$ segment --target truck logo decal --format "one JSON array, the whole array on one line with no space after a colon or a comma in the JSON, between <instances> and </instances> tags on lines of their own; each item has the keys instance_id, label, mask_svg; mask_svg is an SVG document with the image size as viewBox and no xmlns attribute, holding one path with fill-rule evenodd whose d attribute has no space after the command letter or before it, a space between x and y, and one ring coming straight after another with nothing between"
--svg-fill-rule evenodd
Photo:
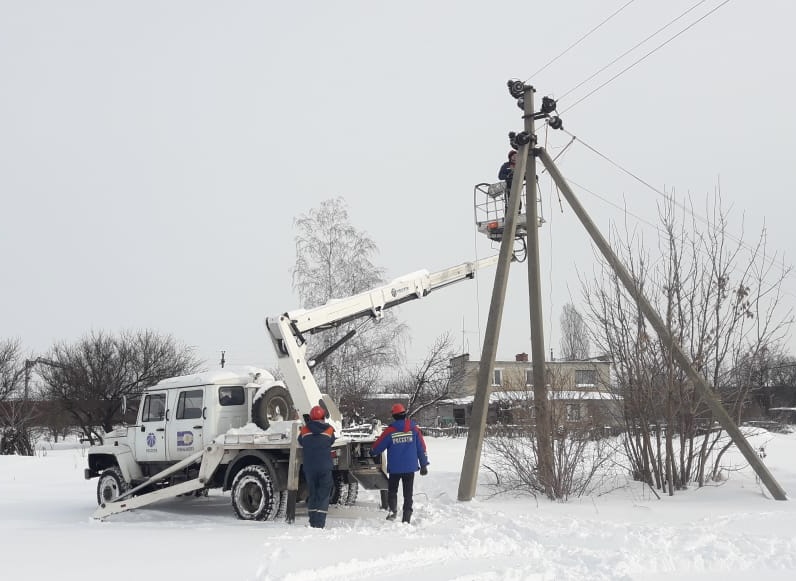
<instances>
[{"instance_id":1,"label":"truck logo decal","mask_svg":"<svg viewBox=\"0 0 796 581\"><path fill-rule=\"evenodd\" d=\"M188 447L192 446L194 439L193 433L190 431L181 431L177 433L177 447Z\"/></svg>"},{"instance_id":2,"label":"truck logo decal","mask_svg":"<svg viewBox=\"0 0 796 581\"><path fill-rule=\"evenodd\" d=\"M397 288L392 288L390 292L393 298L397 297L399 294L403 294L409 291L411 287L407 286L403 286L405 287Z\"/></svg>"},{"instance_id":3,"label":"truck logo decal","mask_svg":"<svg viewBox=\"0 0 796 581\"><path fill-rule=\"evenodd\" d=\"M147 446L151 448L156 446L156 437L154 433L148 433L147 436L146 440Z\"/></svg>"}]
</instances>

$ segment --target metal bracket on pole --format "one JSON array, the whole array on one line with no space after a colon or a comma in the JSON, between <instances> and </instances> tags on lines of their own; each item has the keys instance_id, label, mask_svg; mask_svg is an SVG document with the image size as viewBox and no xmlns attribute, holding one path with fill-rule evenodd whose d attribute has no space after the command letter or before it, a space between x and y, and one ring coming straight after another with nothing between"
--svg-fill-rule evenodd
<instances>
[{"instance_id":1,"label":"metal bracket on pole","mask_svg":"<svg viewBox=\"0 0 796 581\"><path fill-rule=\"evenodd\" d=\"M580 203L548 153L542 147L535 150L554 181L604 257L635 301L660 338L672 353L676 361L691 380L698 391L718 420L769 491L776 500L787 500L786 494L749 443L715 394L705 378L698 372L681 347L674 339L661 318L643 294Z\"/></svg>"}]
</instances>

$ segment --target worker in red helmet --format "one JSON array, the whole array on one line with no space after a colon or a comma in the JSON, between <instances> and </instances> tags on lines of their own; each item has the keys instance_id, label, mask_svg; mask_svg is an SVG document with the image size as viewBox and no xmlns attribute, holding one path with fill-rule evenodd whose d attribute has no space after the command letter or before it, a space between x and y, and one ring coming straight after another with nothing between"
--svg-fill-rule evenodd
<instances>
[{"instance_id":1,"label":"worker in red helmet","mask_svg":"<svg viewBox=\"0 0 796 581\"><path fill-rule=\"evenodd\" d=\"M407 411L403 404L397 403L392 406L391 413L394 421L384 431L374 444L370 453L375 456L387 450L388 490L388 511L387 520L395 520L397 516L397 498L399 483L402 483L403 501L403 509L402 522L410 523L413 508L413 485L415 472L419 470L421 475L426 475L429 462L425 442L421 431L414 421L407 417Z\"/></svg>"},{"instance_id":2,"label":"worker in red helmet","mask_svg":"<svg viewBox=\"0 0 796 581\"><path fill-rule=\"evenodd\" d=\"M310 421L305 425L301 427L298 439L303 448L303 462L302 466L309 493L307 502L310 526L314 528L324 528L333 486L333 466L331 452L331 447L335 440L334 428L326 422L326 411L320 406L315 406L310 410L309 417Z\"/></svg>"}]
</instances>

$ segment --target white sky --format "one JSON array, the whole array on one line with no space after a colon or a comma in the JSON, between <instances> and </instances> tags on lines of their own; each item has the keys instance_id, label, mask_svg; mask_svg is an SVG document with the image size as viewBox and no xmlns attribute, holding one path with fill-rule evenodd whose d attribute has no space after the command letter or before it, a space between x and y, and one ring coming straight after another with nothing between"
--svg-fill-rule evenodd
<instances>
[{"instance_id":1,"label":"white sky","mask_svg":"<svg viewBox=\"0 0 796 581\"><path fill-rule=\"evenodd\" d=\"M214 364L223 348L229 362L273 366L263 318L300 306L291 289L289 270L294 261L292 219L336 195L347 199L352 223L373 236L389 279L422 268L436 270L492 253L489 242L473 234L472 188L477 182L492 181L508 150L506 132L522 128L520 113L504 87L508 78L527 78L626 2L513 2L437 1L371 2L74 2L0 0L0 251L3 257L0 338L19 337L28 351L44 352L57 340L73 341L89 331L153 328L196 347L198 355ZM759 3L734 0L564 115L565 128L655 186L694 194L697 208L720 179L724 199L733 209L730 231L752 243L765 222L771 248L790 262L796 250L790 209L796 178L790 164L796 144L796 122L791 103L794 3L788 0ZM538 95L560 96L696 2L638 0L533 80ZM543 190L542 268L546 350L558 350L558 316L565 301L580 302L578 272L590 272L593 252L570 210L560 212L547 184ZM399 311L414 333L408 359L416 362L438 334L451 330L477 359L479 331L485 330L493 269L476 284L464 283ZM652 222L658 196L577 145L560 160L564 175ZM530 351L525 265L513 268L498 358ZM721 2L708 0L654 40L560 102L560 111ZM604 201L577 190L600 228L625 220L621 212ZM553 155L569 139L560 133L548 137ZM794 303L796 280L787 279L784 302Z\"/></svg>"},{"instance_id":2,"label":"white sky","mask_svg":"<svg viewBox=\"0 0 796 581\"><path fill-rule=\"evenodd\" d=\"M691 581L792 581L796 575L795 502L769 500L733 447L726 456L729 480L657 500L648 489L633 481L608 493L559 504L505 495L491 498L485 471L474 500L462 503L455 500L466 438L426 438L431 462L428 477L416 476L414 515L410 526L385 521L374 492L362 491L355 507L331 508L326 530L309 529L305 504L297 505L296 523L237 521L228 495L212 491L208 498L178 498L95 522L90 517L96 507L96 479L84 481L85 454L81 449L44 446L35 457L0 456L0 562L4 579L24 581L76 581L111 578L117 581L180 579L246 581L354 580L481 581L664 581L679 579ZM796 487L793 459L796 452L796 435L763 434L750 440L753 447L765 446L767 465L781 486L792 494ZM615 487L623 480L607 480Z\"/></svg>"}]
</instances>

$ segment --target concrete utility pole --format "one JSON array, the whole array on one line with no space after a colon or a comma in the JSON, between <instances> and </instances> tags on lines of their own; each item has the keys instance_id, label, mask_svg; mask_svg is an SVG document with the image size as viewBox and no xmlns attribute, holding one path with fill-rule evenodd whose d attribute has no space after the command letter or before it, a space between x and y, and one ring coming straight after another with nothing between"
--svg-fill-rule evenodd
<instances>
[{"instance_id":1,"label":"concrete utility pole","mask_svg":"<svg viewBox=\"0 0 796 581\"><path fill-rule=\"evenodd\" d=\"M549 155L543 148L536 148L535 152L540 158L558 187L604 257L633 298L660 338L672 353L675 359L691 380L722 426L769 491L776 500L787 500L787 495L748 442L727 412L707 381L694 367L685 353L669 332L663 321L642 293L578 200Z\"/></svg>"},{"instance_id":2,"label":"concrete utility pole","mask_svg":"<svg viewBox=\"0 0 796 581\"><path fill-rule=\"evenodd\" d=\"M537 203L536 160L532 148L527 164L525 178L526 182L527 244L527 255L533 384L537 448L540 483L544 486L546 495L552 499L553 467L553 454L551 438L551 427L545 366L545 357L538 236L539 221ZM533 96L535 89L527 86L523 99L525 127L525 132L531 136L531 143L535 145L534 101Z\"/></svg>"},{"instance_id":3,"label":"concrete utility pole","mask_svg":"<svg viewBox=\"0 0 796 581\"><path fill-rule=\"evenodd\" d=\"M512 183L502 237L484 341L478 372L476 388L458 491L458 501L470 501L475 494L483 440L485 429L497 347L510 265L512 260L516 229L516 221L519 211L524 172L529 155L530 148L528 143L519 147L517 158L518 162Z\"/></svg>"}]
</instances>

